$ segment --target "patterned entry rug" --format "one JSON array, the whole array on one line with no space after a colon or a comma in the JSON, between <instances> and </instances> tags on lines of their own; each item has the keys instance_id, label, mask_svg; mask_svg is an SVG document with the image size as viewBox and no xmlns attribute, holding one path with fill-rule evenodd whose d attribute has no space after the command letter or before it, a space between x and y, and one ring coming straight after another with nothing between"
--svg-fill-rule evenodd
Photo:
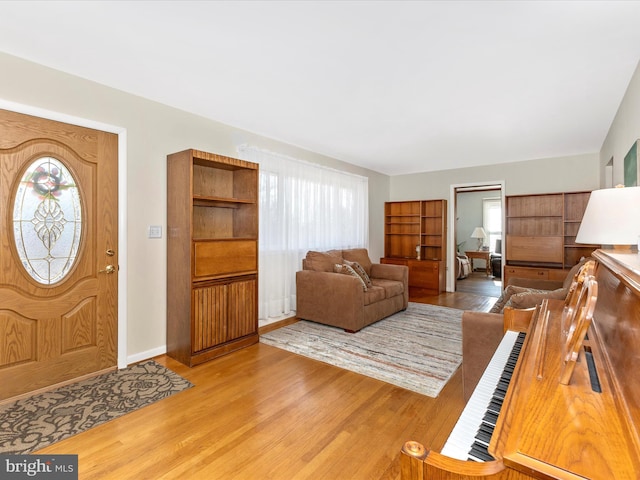
<instances>
[{"instance_id":1,"label":"patterned entry rug","mask_svg":"<svg viewBox=\"0 0 640 480\"><path fill-rule=\"evenodd\" d=\"M123 369L73 383L48 392L37 394L0 406L0 454L27 454L153 403L193 386L190 382L152 360Z\"/></svg>"},{"instance_id":2,"label":"patterned entry rug","mask_svg":"<svg viewBox=\"0 0 640 480\"><path fill-rule=\"evenodd\" d=\"M341 329L303 320L260 336L261 342L352 371L431 397L436 397L461 363L461 319L463 311L451 308L410 302L407 309L367 327L354 334L345 332Z\"/></svg>"}]
</instances>

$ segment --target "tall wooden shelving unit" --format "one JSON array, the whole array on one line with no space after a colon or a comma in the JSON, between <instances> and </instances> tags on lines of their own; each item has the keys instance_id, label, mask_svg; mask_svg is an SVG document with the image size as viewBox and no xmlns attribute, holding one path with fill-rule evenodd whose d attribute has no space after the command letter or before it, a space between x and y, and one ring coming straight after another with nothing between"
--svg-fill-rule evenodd
<instances>
[{"instance_id":1,"label":"tall wooden shelving unit","mask_svg":"<svg viewBox=\"0 0 640 480\"><path fill-rule=\"evenodd\" d=\"M510 277L535 278L553 280L564 280L569 269L579 261L582 256L590 256L599 245L579 245L574 242L591 192L568 192L561 193L509 196L506 200L506 214L505 285Z\"/></svg>"},{"instance_id":2,"label":"tall wooden shelving unit","mask_svg":"<svg viewBox=\"0 0 640 480\"><path fill-rule=\"evenodd\" d=\"M195 150L187 150L167 156L167 224L168 228L167 251L167 354L185 364L193 366L224 354L258 342L257 293L258 258L258 164Z\"/></svg>"},{"instance_id":3,"label":"tall wooden shelving unit","mask_svg":"<svg viewBox=\"0 0 640 480\"><path fill-rule=\"evenodd\" d=\"M405 265L409 266L409 279L410 299L418 298L423 295L437 294L446 290L445 264L446 260L447 200L423 200L417 201L385 202L385 256L381 259L382 263Z\"/></svg>"}]
</instances>

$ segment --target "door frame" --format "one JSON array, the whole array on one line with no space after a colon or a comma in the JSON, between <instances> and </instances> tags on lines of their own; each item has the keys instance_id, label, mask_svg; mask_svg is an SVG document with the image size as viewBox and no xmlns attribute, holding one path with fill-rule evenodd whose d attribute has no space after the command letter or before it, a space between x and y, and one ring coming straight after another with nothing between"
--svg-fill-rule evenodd
<instances>
[{"instance_id":1,"label":"door frame","mask_svg":"<svg viewBox=\"0 0 640 480\"><path fill-rule=\"evenodd\" d=\"M36 107L5 100L0 97L0 108L19 113L93 129L115 134L118 136L118 250L118 319L117 366L120 370L128 366L127 344L127 241L127 224L126 220L127 204L126 190L127 186L127 132L126 128Z\"/></svg>"},{"instance_id":2,"label":"door frame","mask_svg":"<svg viewBox=\"0 0 640 480\"><path fill-rule=\"evenodd\" d=\"M498 180L496 181L480 181L457 184L450 184L450 196L448 214L448 218L447 249L448 253L447 264L446 287L446 292L455 292L455 284L456 280L455 275L456 268L455 264L457 247L456 242L456 221L457 210L456 199L457 189L462 188L478 187L480 188L493 185L500 186L501 191L502 213L502 218L503 226L505 225L505 201L506 197L505 190L505 180ZM505 228L503 227L502 237L503 254L504 259L505 233Z\"/></svg>"}]
</instances>

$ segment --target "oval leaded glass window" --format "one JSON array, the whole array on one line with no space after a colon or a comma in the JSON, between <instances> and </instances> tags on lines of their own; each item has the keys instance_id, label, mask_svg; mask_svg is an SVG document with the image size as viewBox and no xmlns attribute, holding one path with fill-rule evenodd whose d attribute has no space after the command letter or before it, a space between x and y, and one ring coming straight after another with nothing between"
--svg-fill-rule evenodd
<instances>
[{"instance_id":1,"label":"oval leaded glass window","mask_svg":"<svg viewBox=\"0 0 640 480\"><path fill-rule=\"evenodd\" d=\"M23 266L32 278L42 284L50 285L60 281L69 273L77 257L81 237L82 217L79 190L74 178L62 162L52 157L41 157L33 162L26 171L18 186L13 211L14 235L16 247Z\"/></svg>"}]
</instances>

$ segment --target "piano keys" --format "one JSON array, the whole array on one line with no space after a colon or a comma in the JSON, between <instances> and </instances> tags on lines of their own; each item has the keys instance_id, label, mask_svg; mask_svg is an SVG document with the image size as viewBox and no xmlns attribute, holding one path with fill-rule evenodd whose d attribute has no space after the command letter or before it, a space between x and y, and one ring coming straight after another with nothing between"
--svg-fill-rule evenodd
<instances>
[{"instance_id":1,"label":"piano keys","mask_svg":"<svg viewBox=\"0 0 640 480\"><path fill-rule=\"evenodd\" d=\"M494 460L487 450L508 386L524 341L525 336L524 332L507 331L492 358L451 433L441 453L444 455L462 460L483 461Z\"/></svg>"}]
</instances>

